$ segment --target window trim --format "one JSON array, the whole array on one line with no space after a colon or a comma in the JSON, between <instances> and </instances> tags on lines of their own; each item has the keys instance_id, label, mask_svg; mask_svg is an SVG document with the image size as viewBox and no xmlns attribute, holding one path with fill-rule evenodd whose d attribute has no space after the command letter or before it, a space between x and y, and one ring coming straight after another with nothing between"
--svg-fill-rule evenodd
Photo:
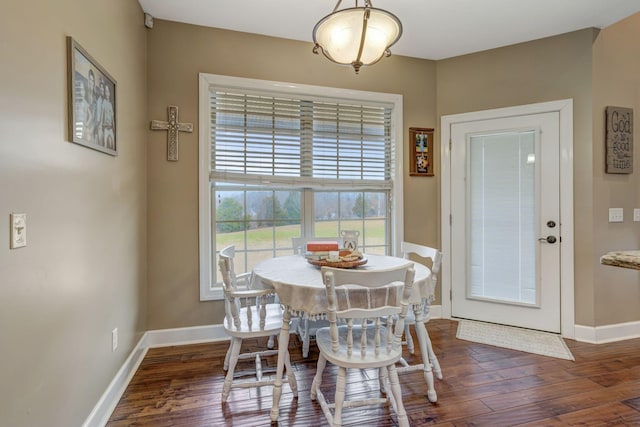
<instances>
[{"instance_id":1,"label":"window trim","mask_svg":"<svg viewBox=\"0 0 640 427\"><path fill-rule=\"evenodd\" d=\"M211 287L212 277L216 276L212 269L216 264L212 261L211 244L212 227L211 208L211 194L209 180L210 154L210 120L209 87L215 85L237 88L243 90L269 91L288 94L315 97L356 100L360 102L388 103L393 105L391 145L393 150L394 171L391 210L392 252L398 253L399 243L403 238L403 181L404 177L403 158L403 95L309 85L200 73L199 78L199 159L198 163L199 205L199 284L201 301L223 299L222 287Z\"/></svg>"}]
</instances>

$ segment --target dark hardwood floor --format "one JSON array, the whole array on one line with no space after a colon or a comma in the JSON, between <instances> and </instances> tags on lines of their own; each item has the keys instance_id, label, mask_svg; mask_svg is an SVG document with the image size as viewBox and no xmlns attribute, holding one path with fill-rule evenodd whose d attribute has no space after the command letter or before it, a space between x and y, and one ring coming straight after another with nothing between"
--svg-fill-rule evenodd
<instances>
[{"instance_id":1,"label":"dark hardwood floor","mask_svg":"<svg viewBox=\"0 0 640 427\"><path fill-rule=\"evenodd\" d=\"M428 425L449 426L640 426L640 339L607 344L593 345L566 340L577 361L567 361L463 341L455 338L457 322L435 318L427 326L444 373L444 380L435 382L439 400L434 405L426 399L426 388L420 371L400 374L405 405L412 426ZM221 404L220 397L224 376L222 366L228 343L211 343L150 349L113 413L107 426L270 426L271 387L233 390L226 405ZM302 359L298 338L292 334L289 347L299 389L299 397L294 399L288 386L283 387L279 426L327 426L319 405L309 399L309 391L315 370L317 351L313 346L308 359ZM360 408L345 410L344 424L351 426L396 426L396 418L386 406L369 410ZM355 370L349 374L348 394L359 393L378 395L378 385L375 372ZM335 368L328 365L323 387L332 398ZM276 360L274 356L262 364L265 369L275 371ZM250 366L248 362L240 367L247 371Z\"/></svg>"}]
</instances>

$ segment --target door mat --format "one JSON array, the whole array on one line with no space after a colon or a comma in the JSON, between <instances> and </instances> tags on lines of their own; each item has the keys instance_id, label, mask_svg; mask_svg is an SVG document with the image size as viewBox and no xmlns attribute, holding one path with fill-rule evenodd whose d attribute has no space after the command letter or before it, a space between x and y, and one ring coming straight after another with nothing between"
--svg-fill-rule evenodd
<instances>
[{"instance_id":1,"label":"door mat","mask_svg":"<svg viewBox=\"0 0 640 427\"><path fill-rule=\"evenodd\" d=\"M575 360L571 352L562 338L556 334L515 327L475 321L465 320L460 320L458 326L456 337L459 339L521 351L568 360Z\"/></svg>"}]
</instances>

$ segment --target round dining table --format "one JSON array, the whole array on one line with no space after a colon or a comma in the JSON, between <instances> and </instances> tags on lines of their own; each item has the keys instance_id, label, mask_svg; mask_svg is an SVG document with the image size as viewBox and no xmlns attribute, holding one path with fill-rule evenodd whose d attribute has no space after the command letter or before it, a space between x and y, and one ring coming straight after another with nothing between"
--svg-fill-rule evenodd
<instances>
[{"instance_id":1,"label":"round dining table","mask_svg":"<svg viewBox=\"0 0 640 427\"><path fill-rule=\"evenodd\" d=\"M291 316L305 315L312 319L324 317L328 306L325 287L322 278L321 267L311 264L303 255L287 255L264 260L255 265L253 269L251 282L253 288L272 288L276 290L281 304L286 308L283 312L283 324L278 343L278 358L271 413L271 421L277 421L279 414L279 402L282 391L282 379L284 371L284 362L288 347ZM431 359L435 359L435 355L429 356L431 346L422 315L421 304L430 301L434 293L431 271L427 266L402 258L382 255L364 254L367 263L353 268L362 269L386 269L403 265L412 264L415 270L415 276L410 300L416 319L416 334L422 357L423 363L399 368L399 372L410 370L422 370L427 384L427 396L430 401L435 402L437 398L435 393Z\"/></svg>"}]
</instances>

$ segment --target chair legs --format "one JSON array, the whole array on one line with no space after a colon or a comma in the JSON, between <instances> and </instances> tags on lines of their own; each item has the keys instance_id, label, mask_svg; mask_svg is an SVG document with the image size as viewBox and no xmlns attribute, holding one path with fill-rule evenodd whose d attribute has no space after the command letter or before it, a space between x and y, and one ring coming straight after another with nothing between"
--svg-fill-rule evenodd
<instances>
[{"instance_id":1,"label":"chair legs","mask_svg":"<svg viewBox=\"0 0 640 427\"><path fill-rule=\"evenodd\" d=\"M442 371L437 358L433 350L433 347L429 336L427 332L426 336L427 344L427 349L430 363L431 363L435 377L440 380L444 379L443 378Z\"/></svg>"},{"instance_id":2,"label":"chair legs","mask_svg":"<svg viewBox=\"0 0 640 427\"><path fill-rule=\"evenodd\" d=\"M313 401L317 400L321 406L321 408L325 417L329 422L331 426L335 425L333 415L330 408L334 406L329 404L324 397L323 393L319 390L322 383L322 377L324 370L326 366L326 359L321 352L318 359L316 373L313 380L311 388L310 396Z\"/></svg>"},{"instance_id":3,"label":"chair legs","mask_svg":"<svg viewBox=\"0 0 640 427\"><path fill-rule=\"evenodd\" d=\"M401 387L400 387L398 375L395 365L388 366L389 380L389 386L391 393L388 394L390 398L393 407L397 415L399 427L409 427L408 418L403 404Z\"/></svg>"},{"instance_id":4,"label":"chair legs","mask_svg":"<svg viewBox=\"0 0 640 427\"><path fill-rule=\"evenodd\" d=\"M297 381L291 365L289 352L287 351L285 354L285 368L287 377L287 381L291 389L293 396L297 398L298 396Z\"/></svg>"},{"instance_id":5,"label":"chair legs","mask_svg":"<svg viewBox=\"0 0 640 427\"><path fill-rule=\"evenodd\" d=\"M299 337L302 342L302 354L303 358L307 358L309 353L310 345L310 323L308 319L301 317L298 321L297 326L296 324L295 331Z\"/></svg>"},{"instance_id":6,"label":"chair legs","mask_svg":"<svg viewBox=\"0 0 640 427\"><path fill-rule=\"evenodd\" d=\"M232 338L229 350L227 354L229 357L229 363L227 373L224 381L222 393L222 401L223 403L227 401L230 391L233 379L234 372L236 367L241 346L242 340L238 338Z\"/></svg>"},{"instance_id":7,"label":"chair legs","mask_svg":"<svg viewBox=\"0 0 640 427\"><path fill-rule=\"evenodd\" d=\"M386 395L388 392L387 388L388 380L388 371L387 367L380 367L378 371L378 375L379 385L381 393Z\"/></svg>"},{"instance_id":8,"label":"chair legs","mask_svg":"<svg viewBox=\"0 0 640 427\"><path fill-rule=\"evenodd\" d=\"M309 353L310 345L310 329L309 320L307 319L302 319L303 323L303 327L302 340L303 341L302 354L303 358L307 358Z\"/></svg>"},{"instance_id":9,"label":"chair legs","mask_svg":"<svg viewBox=\"0 0 640 427\"><path fill-rule=\"evenodd\" d=\"M419 321L415 325L417 332L421 354L424 362L423 365L423 372L425 380L427 384L427 396L429 401L433 402L437 402L437 396L434 385L434 378L432 370L432 363L431 354L435 358L433 350L429 352L428 348L432 346L424 323ZM436 358L436 364L439 366Z\"/></svg>"},{"instance_id":10,"label":"chair legs","mask_svg":"<svg viewBox=\"0 0 640 427\"><path fill-rule=\"evenodd\" d=\"M297 332L302 342L302 354L303 358L307 358L309 354L311 338L312 334L312 322L314 326L314 330L317 329L317 322L319 321L310 320L306 318L300 318L297 328Z\"/></svg>"},{"instance_id":11,"label":"chair legs","mask_svg":"<svg viewBox=\"0 0 640 427\"><path fill-rule=\"evenodd\" d=\"M337 377L335 397L334 420L334 426L342 426L342 412L346 391L346 373L347 369L344 367L339 367Z\"/></svg>"},{"instance_id":12,"label":"chair legs","mask_svg":"<svg viewBox=\"0 0 640 427\"><path fill-rule=\"evenodd\" d=\"M224 371L227 371L229 366L229 361L232 349L233 346L230 344L225 357L223 368Z\"/></svg>"},{"instance_id":13,"label":"chair legs","mask_svg":"<svg viewBox=\"0 0 640 427\"><path fill-rule=\"evenodd\" d=\"M334 403L328 403L325 399L323 394L320 390L322 383L322 378L326 365L327 361L323 354L320 353L317 366L316 373L313 380L310 393L311 400L317 400L320 404L324 414L331 426L342 426L342 418L343 408L348 407L375 405L386 402L390 403L396 413L399 427L409 427L408 417L402 401L402 394L398 374L395 365L379 368L378 371L381 393L388 395L386 399L369 399L365 401L360 401L354 404L345 400L346 394L346 388L347 368L339 367L337 376Z\"/></svg>"},{"instance_id":14,"label":"chair legs","mask_svg":"<svg viewBox=\"0 0 640 427\"><path fill-rule=\"evenodd\" d=\"M322 375L324 370L326 366L326 359L321 352L318 359L316 373L313 380L310 393L311 400L316 400L317 396L317 393L322 382Z\"/></svg>"},{"instance_id":15,"label":"chair legs","mask_svg":"<svg viewBox=\"0 0 640 427\"><path fill-rule=\"evenodd\" d=\"M414 354L415 350L414 344L410 331L410 326L407 322L405 325L405 341L410 354Z\"/></svg>"},{"instance_id":16,"label":"chair legs","mask_svg":"<svg viewBox=\"0 0 640 427\"><path fill-rule=\"evenodd\" d=\"M434 350L424 322L419 320L415 325L417 338L423 363L419 364L411 365L402 357L399 361L401 366L397 368L399 373L418 370L422 370L427 387L427 397L430 402L437 402L437 395L434 384L434 377L442 381L443 377L441 368Z\"/></svg>"},{"instance_id":17,"label":"chair legs","mask_svg":"<svg viewBox=\"0 0 640 427\"><path fill-rule=\"evenodd\" d=\"M231 389L238 387L246 388L247 387L255 387L271 385L275 385L275 379L272 377L267 377L263 379L261 356L268 356L279 355L278 349L274 349L240 354L242 343L242 338L233 337L225 358L225 363L227 372L224 380L221 400L224 404L228 399ZM256 372L255 373L256 377L254 381L233 384L234 374L239 359L254 359ZM298 396L297 382L290 360L289 352L287 351L284 356L284 366L286 377L284 382L288 383L291 389L293 396L297 398Z\"/></svg>"}]
</instances>

